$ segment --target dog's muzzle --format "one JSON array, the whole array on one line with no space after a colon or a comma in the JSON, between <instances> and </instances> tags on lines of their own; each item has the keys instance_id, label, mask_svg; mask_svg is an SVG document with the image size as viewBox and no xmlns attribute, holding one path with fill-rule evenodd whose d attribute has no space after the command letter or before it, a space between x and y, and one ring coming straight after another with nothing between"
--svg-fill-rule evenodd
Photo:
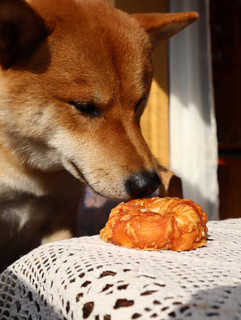
<instances>
[{"instance_id":1,"label":"dog's muzzle","mask_svg":"<svg viewBox=\"0 0 241 320\"><path fill-rule=\"evenodd\" d=\"M125 187L130 198L138 198L145 197L150 195L159 187L161 183L160 179L158 175L155 171L144 171L142 172L136 173L130 176L126 182L125 183Z\"/></svg>"}]
</instances>

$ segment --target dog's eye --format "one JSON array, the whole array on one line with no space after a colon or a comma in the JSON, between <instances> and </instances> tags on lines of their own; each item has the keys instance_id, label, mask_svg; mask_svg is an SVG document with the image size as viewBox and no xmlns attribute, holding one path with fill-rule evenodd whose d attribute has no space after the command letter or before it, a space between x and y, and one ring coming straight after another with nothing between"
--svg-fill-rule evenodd
<instances>
[{"instance_id":1,"label":"dog's eye","mask_svg":"<svg viewBox=\"0 0 241 320\"><path fill-rule=\"evenodd\" d=\"M146 102L147 98L145 97L144 97L140 99L138 103L137 103L135 107L135 111L137 112L138 108L143 104Z\"/></svg>"},{"instance_id":2,"label":"dog's eye","mask_svg":"<svg viewBox=\"0 0 241 320\"><path fill-rule=\"evenodd\" d=\"M92 118L96 118L101 116L101 114L100 112L93 102L83 101L71 101L73 100L67 102L71 105L72 105L79 111L83 114L88 116Z\"/></svg>"}]
</instances>

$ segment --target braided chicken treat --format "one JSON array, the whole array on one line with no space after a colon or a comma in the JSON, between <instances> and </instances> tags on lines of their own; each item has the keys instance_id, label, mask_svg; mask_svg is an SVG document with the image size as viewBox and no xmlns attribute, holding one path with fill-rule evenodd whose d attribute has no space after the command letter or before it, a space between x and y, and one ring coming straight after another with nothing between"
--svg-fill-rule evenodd
<instances>
[{"instance_id":1,"label":"braided chicken treat","mask_svg":"<svg viewBox=\"0 0 241 320\"><path fill-rule=\"evenodd\" d=\"M100 237L104 240L119 245L130 248L135 248L147 250L152 250L167 249L175 251L179 251L195 249L206 245L207 228L206 224L208 219L206 215L198 204L190 200L185 200L174 197L159 198L154 196L153 198L133 200L126 203L121 203L114 208L111 212L108 220L105 226L100 232Z\"/></svg>"}]
</instances>

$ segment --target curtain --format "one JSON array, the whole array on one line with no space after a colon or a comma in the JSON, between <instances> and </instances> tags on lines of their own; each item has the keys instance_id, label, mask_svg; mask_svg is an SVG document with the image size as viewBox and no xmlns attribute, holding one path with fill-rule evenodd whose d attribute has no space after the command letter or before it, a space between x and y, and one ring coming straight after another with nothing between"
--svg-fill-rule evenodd
<instances>
[{"instance_id":1,"label":"curtain","mask_svg":"<svg viewBox=\"0 0 241 320\"><path fill-rule=\"evenodd\" d=\"M218 219L218 191L217 168L218 163L217 144L216 125L214 107L211 66L211 51L209 25L209 0L169 0L169 12L196 11L200 14L199 20L178 34L169 41L169 72L170 81L169 85L170 95L170 167L181 177L183 182L184 196L200 204L211 220Z\"/></svg>"}]
</instances>

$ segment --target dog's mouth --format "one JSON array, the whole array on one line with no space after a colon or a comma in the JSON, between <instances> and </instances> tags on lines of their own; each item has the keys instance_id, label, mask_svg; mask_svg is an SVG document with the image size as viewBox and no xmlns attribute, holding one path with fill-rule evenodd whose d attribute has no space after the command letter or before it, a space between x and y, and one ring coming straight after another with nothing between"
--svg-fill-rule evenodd
<instances>
[{"instance_id":1,"label":"dog's mouth","mask_svg":"<svg viewBox=\"0 0 241 320\"><path fill-rule=\"evenodd\" d=\"M88 183L85 177L82 173L81 171L76 164L72 161L70 161L70 165L71 165L73 170L75 174L74 174L79 180L88 184Z\"/></svg>"},{"instance_id":2,"label":"dog's mouth","mask_svg":"<svg viewBox=\"0 0 241 320\"><path fill-rule=\"evenodd\" d=\"M101 186L100 188L100 181L95 179L94 178L95 182L91 184L88 180L88 177L85 177L84 173L81 170L77 164L71 159L72 160L65 158L63 160L63 164L66 170L71 173L74 177L83 183L88 185L89 186L93 189L95 193L99 194L100 196L115 200L127 200L128 197L123 190L118 190L114 187L108 189L109 184L108 187L104 186L105 187Z\"/></svg>"},{"instance_id":3,"label":"dog's mouth","mask_svg":"<svg viewBox=\"0 0 241 320\"><path fill-rule=\"evenodd\" d=\"M62 158L62 163L65 169L73 176L77 179L86 184L88 184L88 182L81 170L79 168L72 159L69 159L65 157Z\"/></svg>"}]
</instances>

